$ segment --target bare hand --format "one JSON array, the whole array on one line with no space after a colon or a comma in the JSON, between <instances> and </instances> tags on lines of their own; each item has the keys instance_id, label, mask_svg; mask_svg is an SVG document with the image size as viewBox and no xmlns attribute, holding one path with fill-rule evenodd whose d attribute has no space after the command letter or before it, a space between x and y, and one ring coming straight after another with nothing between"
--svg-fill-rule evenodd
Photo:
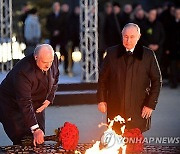
<instances>
[{"instance_id":1,"label":"bare hand","mask_svg":"<svg viewBox=\"0 0 180 154\"><path fill-rule=\"evenodd\" d=\"M150 44L149 47L151 49L154 51L158 50L159 46L160 45L154 44Z\"/></svg>"},{"instance_id":2,"label":"bare hand","mask_svg":"<svg viewBox=\"0 0 180 154\"><path fill-rule=\"evenodd\" d=\"M170 51L168 50L167 49L165 53L168 55L170 54Z\"/></svg>"},{"instance_id":3,"label":"bare hand","mask_svg":"<svg viewBox=\"0 0 180 154\"><path fill-rule=\"evenodd\" d=\"M159 45L155 44L154 45L154 51L157 51L159 47Z\"/></svg>"},{"instance_id":4,"label":"bare hand","mask_svg":"<svg viewBox=\"0 0 180 154\"><path fill-rule=\"evenodd\" d=\"M41 112L46 108L47 108L50 103L50 101L46 100L44 101L42 106L36 110L36 113L40 113Z\"/></svg>"},{"instance_id":5,"label":"bare hand","mask_svg":"<svg viewBox=\"0 0 180 154\"><path fill-rule=\"evenodd\" d=\"M148 47L153 50L154 46L153 44L150 44Z\"/></svg>"},{"instance_id":6,"label":"bare hand","mask_svg":"<svg viewBox=\"0 0 180 154\"><path fill-rule=\"evenodd\" d=\"M44 133L41 129L37 129L33 134L34 139L33 142L34 146L36 146L36 142L38 144L42 144L44 141Z\"/></svg>"},{"instance_id":7,"label":"bare hand","mask_svg":"<svg viewBox=\"0 0 180 154\"><path fill-rule=\"evenodd\" d=\"M100 112L105 113L107 110L107 103L105 102L101 102L98 104L98 108Z\"/></svg>"},{"instance_id":8,"label":"bare hand","mask_svg":"<svg viewBox=\"0 0 180 154\"><path fill-rule=\"evenodd\" d=\"M55 36L59 35L59 30L55 30L53 34Z\"/></svg>"},{"instance_id":9,"label":"bare hand","mask_svg":"<svg viewBox=\"0 0 180 154\"><path fill-rule=\"evenodd\" d=\"M153 109L152 109L148 107L144 106L142 110L142 116L141 114L142 118L144 118L149 119L147 118L151 117Z\"/></svg>"}]
</instances>

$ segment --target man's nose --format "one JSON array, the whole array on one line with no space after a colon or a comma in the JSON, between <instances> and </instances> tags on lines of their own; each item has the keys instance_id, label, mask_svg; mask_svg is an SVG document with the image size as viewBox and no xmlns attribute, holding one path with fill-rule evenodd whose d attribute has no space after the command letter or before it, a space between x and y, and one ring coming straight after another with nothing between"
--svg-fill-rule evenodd
<instances>
[{"instance_id":1,"label":"man's nose","mask_svg":"<svg viewBox=\"0 0 180 154\"><path fill-rule=\"evenodd\" d=\"M51 67L51 63L47 63L49 64L46 64L46 67Z\"/></svg>"},{"instance_id":2,"label":"man's nose","mask_svg":"<svg viewBox=\"0 0 180 154\"><path fill-rule=\"evenodd\" d=\"M130 42L130 38L128 36L127 41L128 42Z\"/></svg>"}]
</instances>

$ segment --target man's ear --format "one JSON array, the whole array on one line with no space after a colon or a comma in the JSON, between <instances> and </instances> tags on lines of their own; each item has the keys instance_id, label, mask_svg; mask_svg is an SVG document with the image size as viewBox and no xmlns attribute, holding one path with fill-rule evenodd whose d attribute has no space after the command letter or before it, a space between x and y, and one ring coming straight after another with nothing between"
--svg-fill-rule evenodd
<instances>
[{"instance_id":1,"label":"man's ear","mask_svg":"<svg viewBox=\"0 0 180 154\"><path fill-rule=\"evenodd\" d=\"M35 60L37 60L37 56L33 56L35 57Z\"/></svg>"},{"instance_id":2,"label":"man's ear","mask_svg":"<svg viewBox=\"0 0 180 154\"><path fill-rule=\"evenodd\" d=\"M139 36L138 41L140 39L141 35L140 33Z\"/></svg>"}]
</instances>

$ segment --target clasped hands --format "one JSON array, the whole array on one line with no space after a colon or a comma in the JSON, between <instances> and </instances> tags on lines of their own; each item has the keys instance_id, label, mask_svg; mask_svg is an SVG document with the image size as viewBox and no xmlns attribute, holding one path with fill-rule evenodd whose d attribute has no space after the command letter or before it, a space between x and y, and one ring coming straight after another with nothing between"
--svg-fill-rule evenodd
<instances>
[{"instance_id":1,"label":"clasped hands","mask_svg":"<svg viewBox=\"0 0 180 154\"><path fill-rule=\"evenodd\" d=\"M142 115L141 113L142 118L146 118L147 119L151 117L153 109L152 109L148 107L144 106L142 110ZM105 113L107 110L107 103L105 102L101 102L98 104L98 108L100 112Z\"/></svg>"},{"instance_id":2,"label":"clasped hands","mask_svg":"<svg viewBox=\"0 0 180 154\"><path fill-rule=\"evenodd\" d=\"M159 45L155 44L151 44L148 46L151 50L156 51L157 51L159 47Z\"/></svg>"}]
</instances>

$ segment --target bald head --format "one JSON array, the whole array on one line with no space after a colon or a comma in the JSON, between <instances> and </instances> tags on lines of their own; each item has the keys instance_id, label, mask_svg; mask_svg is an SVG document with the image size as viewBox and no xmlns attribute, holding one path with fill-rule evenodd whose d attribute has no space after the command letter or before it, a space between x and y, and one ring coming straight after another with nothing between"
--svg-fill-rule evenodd
<instances>
[{"instance_id":1,"label":"bald head","mask_svg":"<svg viewBox=\"0 0 180 154\"><path fill-rule=\"evenodd\" d=\"M51 45L47 44L43 44L39 45L35 48L34 53L35 56L41 56L45 54L45 53L49 54L53 54L54 56L54 51Z\"/></svg>"},{"instance_id":2,"label":"bald head","mask_svg":"<svg viewBox=\"0 0 180 154\"><path fill-rule=\"evenodd\" d=\"M137 31L140 35L140 29L138 25L133 23L129 23L125 25L122 31L122 33L127 29L131 29L129 28L134 29L136 30L134 31Z\"/></svg>"},{"instance_id":3,"label":"bald head","mask_svg":"<svg viewBox=\"0 0 180 154\"><path fill-rule=\"evenodd\" d=\"M140 35L140 30L139 26L133 23L129 23L125 25L122 31L123 45L124 45L126 49L130 50L134 48L135 48L135 47L137 43L140 38L141 34Z\"/></svg>"},{"instance_id":4,"label":"bald head","mask_svg":"<svg viewBox=\"0 0 180 154\"><path fill-rule=\"evenodd\" d=\"M35 48L34 53L34 55L37 65L40 69L44 71L48 71L48 70L51 66L54 59L54 51L52 47L48 44L41 44L43 45L39 45Z\"/></svg>"}]
</instances>

